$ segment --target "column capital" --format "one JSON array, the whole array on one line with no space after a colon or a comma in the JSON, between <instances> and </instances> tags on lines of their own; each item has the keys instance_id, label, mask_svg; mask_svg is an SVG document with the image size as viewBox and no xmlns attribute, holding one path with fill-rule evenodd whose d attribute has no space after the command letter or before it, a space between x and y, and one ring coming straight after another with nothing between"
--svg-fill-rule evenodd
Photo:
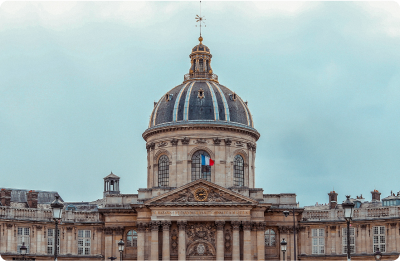
<instances>
[{"instance_id":1,"label":"column capital","mask_svg":"<svg viewBox=\"0 0 400 261\"><path fill-rule=\"evenodd\" d=\"M250 221L244 221L242 222L243 228L243 230L251 230L251 227L252 225Z\"/></svg>"},{"instance_id":2,"label":"column capital","mask_svg":"<svg viewBox=\"0 0 400 261\"><path fill-rule=\"evenodd\" d=\"M159 230L159 228L160 222L158 221L153 221L150 223L151 229L152 231Z\"/></svg>"},{"instance_id":3,"label":"column capital","mask_svg":"<svg viewBox=\"0 0 400 261\"><path fill-rule=\"evenodd\" d=\"M179 230L182 231L180 230L185 230L186 229L187 221L179 221L177 222Z\"/></svg>"},{"instance_id":4,"label":"column capital","mask_svg":"<svg viewBox=\"0 0 400 261\"><path fill-rule=\"evenodd\" d=\"M140 222L141 223L137 223L137 228L138 232L145 232L146 228L148 227L148 223Z\"/></svg>"},{"instance_id":5,"label":"column capital","mask_svg":"<svg viewBox=\"0 0 400 261\"><path fill-rule=\"evenodd\" d=\"M225 223L225 221L215 221L215 225L217 226L217 230L223 230Z\"/></svg>"},{"instance_id":6,"label":"column capital","mask_svg":"<svg viewBox=\"0 0 400 261\"><path fill-rule=\"evenodd\" d=\"M171 225L171 221L163 221L162 224L163 230L168 230L169 231Z\"/></svg>"},{"instance_id":7,"label":"column capital","mask_svg":"<svg viewBox=\"0 0 400 261\"><path fill-rule=\"evenodd\" d=\"M231 223L233 230L239 230L240 228L240 226L241 222L239 221L232 221Z\"/></svg>"},{"instance_id":8,"label":"column capital","mask_svg":"<svg viewBox=\"0 0 400 261\"><path fill-rule=\"evenodd\" d=\"M257 230L260 231L265 231L266 223L267 222L258 222Z\"/></svg>"},{"instance_id":9,"label":"column capital","mask_svg":"<svg viewBox=\"0 0 400 261\"><path fill-rule=\"evenodd\" d=\"M258 225L258 223L256 222L251 222L252 230L253 231L257 231Z\"/></svg>"}]
</instances>

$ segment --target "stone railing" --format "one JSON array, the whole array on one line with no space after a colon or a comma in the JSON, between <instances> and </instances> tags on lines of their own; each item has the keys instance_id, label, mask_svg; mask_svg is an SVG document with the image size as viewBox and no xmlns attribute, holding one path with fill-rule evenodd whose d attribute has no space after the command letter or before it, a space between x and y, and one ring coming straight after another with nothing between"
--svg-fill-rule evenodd
<instances>
[{"instance_id":1,"label":"stone railing","mask_svg":"<svg viewBox=\"0 0 400 261\"><path fill-rule=\"evenodd\" d=\"M43 210L45 209L34 209L30 208L22 209L7 207L0 207L0 219L26 220L41 221L52 221L52 211L49 209ZM68 211L64 211L62 221L67 222L100 222L100 217L99 212L89 212Z\"/></svg>"},{"instance_id":2,"label":"stone railing","mask_svg":"<svg viewBox=\"0 0 400 261\"><path fill-rule=\"evenodd\" d=\"M211 74L207 72L195 72L193 75L187 74L184 75L184 82L185 82L191 79L209 79L218 82L218 75L214 74Z\"/></svg>"},{"instance_id":3,"label":"stone railing","mask_svg":"<svg viewBox=\"0 0 400 261\"><path fill-rule=\"evenodd\" d=\"M400 217L400 207L377 207L375 208L364 208L354 209L353 220L362 219L382 218L389 217ZM342 209L334 209L332 210L305 210L303 213L303 221L334 220L344 220L344 214Z\"/></svg>"}]
</instances>

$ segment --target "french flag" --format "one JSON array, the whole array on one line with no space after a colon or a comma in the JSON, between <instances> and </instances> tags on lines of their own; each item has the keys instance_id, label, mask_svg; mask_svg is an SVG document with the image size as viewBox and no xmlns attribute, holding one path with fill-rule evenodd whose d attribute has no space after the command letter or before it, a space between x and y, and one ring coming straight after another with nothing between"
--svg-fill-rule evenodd
<instances>
[{"instance_id":1,"label":"french flag","mask_svg":"<svg viewBox=\"0 0 400 261\"><path fill-rule=\"evenodd\" d=\"M214 160L211 159L211 158L204 155L201 155L201 165L204 166L213 166L214 164Z\"/></svg>"}]
</instances>

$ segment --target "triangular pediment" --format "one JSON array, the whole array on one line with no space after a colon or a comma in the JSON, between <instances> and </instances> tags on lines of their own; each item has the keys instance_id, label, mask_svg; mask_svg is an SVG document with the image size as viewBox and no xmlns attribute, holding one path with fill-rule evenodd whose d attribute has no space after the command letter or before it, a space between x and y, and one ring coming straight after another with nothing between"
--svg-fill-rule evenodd
<instances>
[{"instance_id":1,"label":"triangular pediment","mask_svg":"<svg viewBox=\"0 0 400 261\"><path fill-rule=\"evenodd\" d=\"M146 205L207 205L257 205L258 201L242 195L208 181L201 179L199 179L169 192L148 200L143 203Z\"/></svg>"}]
</instances>

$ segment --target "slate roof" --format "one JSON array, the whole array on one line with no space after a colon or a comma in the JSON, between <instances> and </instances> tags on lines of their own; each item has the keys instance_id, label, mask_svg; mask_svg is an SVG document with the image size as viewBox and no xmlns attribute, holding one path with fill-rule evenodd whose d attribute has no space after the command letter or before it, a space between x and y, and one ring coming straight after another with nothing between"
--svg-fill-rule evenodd
<instances>
[{"instance_id":1,"label":"slate roof","mask_svg":"<svg viewBox=\"0 0 400 261\"><path fill-rule=\"evenodd\" d=\"M178 123L186 124L192 121L213 121L224 124L230 124L230 123L243 125L255 130L252 117L249 109L246 103L235 93L226 87L213 81L199 80L191 80L175 87L165 94L161 98L155 106L151 115L149 124L149 128L160 126L169 123L180 124ZM204 92L204 98L199 98L199 91L201 88ZM168 94L170 99L165 99Z\"/></svg>"},{"instance_id":2,"label":"slate roof","mask_svg":"<svg viewBox=\"0 0 400 261\"><path fill-rule=\"evenodd\" d=\"M56 195L59 195L58 192L52 191L45 191L35 190L35 192L38 192L38 204L49 204L53 201L54 201ZM4 189L11 190L11 202L13 202L26 203L27 201L27 195L26 195L29 191L30 190L18 189L6 188ZM60 196L60 200L63 202L62 198Z\"/></svg>"}]
</instances>

